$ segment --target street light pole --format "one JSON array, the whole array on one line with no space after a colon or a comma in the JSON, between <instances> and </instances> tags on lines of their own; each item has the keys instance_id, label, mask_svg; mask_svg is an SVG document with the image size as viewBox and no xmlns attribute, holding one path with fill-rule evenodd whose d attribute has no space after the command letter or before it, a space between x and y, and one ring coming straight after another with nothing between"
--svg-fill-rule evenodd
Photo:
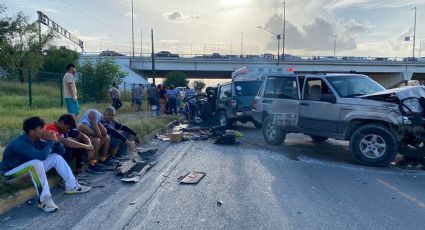
<instances>
[{"instance_id":1,"label":"street light pole","mask_svg":"<svg viewBox=\"0 0 425 230\"><path fill-rule=\"evenodd\" d=\"M416 13L417 7L413 7L412 10L413 8L415 12L414 15L414 27L413 42L413 58L412 60L416 59L415 58L415 45L416 29Z\"/></svg>"},{"instance_id":2,"label":"street light pole","mask_svg":"<svg viewBox=\"0 0 425 230\"><path fill-rule=\"evenodd\" d=\"M419 49L420 47L419 54L419 58L421 58L422 42L422 38L424 37L420 37L420 42L419 46L420 44Z\"/></svg>"},{"instance_id":3,"label":"street light pole","mask_svg":"<svg viewBox=\"0 0 425 230\"><path fill-rule=\"evenodd\" d=\"M282 42L282 60L284 60L285 56L285 43L286 27L286 3L284 0L283 5L284 6L283 13L283 17L284 17L283 21L283 25Z\"/></svg>"},{"instance_id":4,"label":"street light pole","mask_svg":"<svg viewBox=\"0 0 425 230\"><path fill-rule=\"evenodd\" d=\"M134 9L133 5L134 6L133 2L134 4L133 0L131 2L132 4L132 55L134 59L134 52L135 54L134 45Z\"/></svg>"},{"instance_id":5,"label":"street light pole","mask_svg":"<svg viewBox=\"0 0 425 230\"><path fill-rule=\"evenodd\" d=\"M280 43L281 35L279 34L277 34L264 27L260 26L256 27L259 29L262 29L276 36L278 42L278 46L277 61L278 59L277 65L281 64L280 63Z\"/></svg>"}]
</instances>

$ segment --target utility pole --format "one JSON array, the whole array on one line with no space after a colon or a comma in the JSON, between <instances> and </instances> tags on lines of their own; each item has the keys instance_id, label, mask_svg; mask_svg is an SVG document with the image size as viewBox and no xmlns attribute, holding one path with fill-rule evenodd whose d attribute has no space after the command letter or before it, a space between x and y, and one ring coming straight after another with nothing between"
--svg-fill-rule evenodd
<instances>
[{"instance_id":1,"label":"utility pole","mask_svg":"<svg viewBox=\"0 0 425 230\"><path fill-rule=\"evenodd\" d=\"M241 57L243 57L243 50L244 52L243 47L243 32L241 32Z\"/></svg>"},{"instance_id":2,"label":"utility pole","mask_svg":"<svg viewBox=\"0 0 425 230\"><path fill-rule=\"evenodd\" d=\"M337 36L335 33L334 38L334 48L333 46L334 50L334 55L333 55L335 59L336 57L336 42Z\"/></svg>"},{"instance_id":3,"label":"utility pole","mask_svg":"<svg viewBox=\"0 0 425 230\"><path fill-rule=\"evenodd\" d=\"M131 1L132 5L132 56L134 59L134 51L135 53L134 44L134 4L133 0Z\"/></svg>"},{"instance_id":4,"label":"utility pole","mask_svg":"<svg viewBox=\"0 0 425 230\"><path fill-rule=\"evenodd\" d=\"M277 37L278 44L278 48L277 59L278 57L277 64L279 67L280 63L280 54L279 56L280 48L280 43L281 35L280 34L276 35Z\"/></svg>"},{"instance_id":5,"label":"utility pole","mask_svg":"<svg viewBox=\"0 0 425 230\"><path fill-rule=\"evenodd\" d=\"M41 32L41 22L39 18L38 23L38 28L39 42L40 50L40 54L42 54L42 44L41 46L42 41Z\"/></svg>"},{"instance_id":6,"label":"utility pole","mask_svg":"<svg viewBox=\"0 0 425 230\"><path fill-rule=\"evenodd\" d=\"M142 26L141 29L141 45L140 56L142 56L143 52L143 37Z\"/></svg>"},{"instance_id":7,"label":"utility pole","mask_svg":"<svg viewBox=\"0 0 425 230\"><path fill-rule=\"evenodd\" d=\"M415 57L415 46L416 30L416 13L417 7L413 7L412 10L413 8L415 12L414 15L414 27L413 42L413 57L412 61L414 61Z\"/></svg>"},{"instance_id":8,"label":"utility pole","mask_svg":"<svg viewBox=\"0 0 425 230\"><path fill-rule=\"evenodd\" d=\"M284 17L283 21L283 25L282 42L282 60L284 60L285 56L285 45L286 29L286 3L284 0L283 5L284 6L283 13L283 17Z\"/></svg>"},{"instance_id":9,"label":"utility pole","mask_svg":"<svg viewBox=\"0 0 425 230\"><path fill-rule=\"evenodd\" d=\"M153 80L153 84L155 84L155 79L156 75L155 68L155 59L154 44L154 33L152 28L151 30L151 36L152 52L152 68Z\"/></svg>"}]
</instances>

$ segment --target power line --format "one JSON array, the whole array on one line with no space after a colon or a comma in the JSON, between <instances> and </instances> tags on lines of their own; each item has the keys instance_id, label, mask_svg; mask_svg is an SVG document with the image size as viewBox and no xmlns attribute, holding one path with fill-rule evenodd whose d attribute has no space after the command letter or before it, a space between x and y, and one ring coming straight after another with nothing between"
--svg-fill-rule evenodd
<instances>
[{"instance_id":1,"label":"power line","mask_svg":"<svg viewBox=\"0 0 425 230\"><path fill-rule=\"evenodd\" d=\"M128 33L128 31L124 31L120 29L107 24L104 22L98 19L92 15L80 9L74 5L64 0L62 0L64 3L72 7L81 13L91 18L101 24L105 26L120 32L124 33Z\"/></svg>"}]
</instances>

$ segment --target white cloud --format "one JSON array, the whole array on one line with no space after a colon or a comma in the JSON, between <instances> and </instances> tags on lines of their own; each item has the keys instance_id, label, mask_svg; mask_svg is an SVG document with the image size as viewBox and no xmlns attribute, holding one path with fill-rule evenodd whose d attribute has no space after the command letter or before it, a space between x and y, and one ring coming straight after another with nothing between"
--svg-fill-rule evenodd
<instances>
[{"instance_id":1,"label":"white cloud","mask_svg":"<svg viewBox=\"0 0 425 230\"><path fill-rule=\"evenodd\" d=\"M336 44L339 50L353 50L357 48L357 43L356 39L363 33L364 33L374 26L360 23L352 19L350 20L341 19L336 23L331 23L324 19L317 16L311 23L306 24L299 28L292 24L291 22L287 21L285 43L287 48L292 49L302 49L308 51L325 51L333 49L334 40L336 34ZM265 27L277 33L282 34L283 20L280 15L276 14L269 18L265 25ZM276 40L275 36L272 36L267 43L266 48L272 50L276 49Z\"/></svg>"},{"instance_id":2,"label":"white cloud","mask_svg":"<svg viewBox=\"0 0 425 230\"><path fill-rule=\"evenodd\" d=\"M334 10L339 9L356 7L366 9L392 8L396 8L403 7L419 5L424 4L424 0L408 0L404 1L396 0L340 0L338 1L333 1L332 3L328 3L327 6L330 10Z\"/></svg>"},{"instance_id":3,"label":"white cloud","mask_svg":"<svg viewBox=\"0 0 425 230\"><path fill-rule=\"evenodd\" d=\"M198 20L200 19L200 15L198 14L187 14L187 15L179 11L174 11L172 12L168 12L163 15L169 20L177 22L183 22L187 21Z\"/></svg>"},{"instance_id":4,"label":"white cloud","mask_svg":"<svg viewBox=\"0 0 425 230\"><path fill-rule=\"evenodd\" d=\"M390 46L393 51L401 51L406 50L413 45L411 41L405 41L405 37L408 37L413 35L413 27L412 27L407 28L407 29L391 38L388 42Z\"/></svg>"}]
</instances>

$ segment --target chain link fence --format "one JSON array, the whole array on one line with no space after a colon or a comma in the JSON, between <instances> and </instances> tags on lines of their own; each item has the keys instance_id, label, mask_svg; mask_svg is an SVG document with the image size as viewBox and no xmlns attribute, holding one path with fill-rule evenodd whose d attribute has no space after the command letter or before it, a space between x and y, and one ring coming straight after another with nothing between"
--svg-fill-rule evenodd
<instances>
[{"instance_id":1,"label":"chain link fence","mask_svg":"<svg viewBox=\"0 0 425 230\"><path fill-rule=\"evenodd\" d=\"M63 82L63 77L66 72L60 73L41 71L33 71L25 69L26 70L22 70L23 78L19 78L18 73L20 71L12 72L17 74L1 75L0 73L0 84L4 90L4 95L9 93L11 95L19 95L19 98L14 98L14 104L20 106L28 106L31 108L64 107L63 91L63 87L66 87ZM101 89L96 89L96 86L89 77L79 76L75 76L78 97L81 104L93 102L110 102L111 100L108 93ZM130 101L131 90L139 85L134 83L123 82L120 86L122 100L126 101ZM24 79L23 83L18 79Z\"/></svg>"}]
</instances>

